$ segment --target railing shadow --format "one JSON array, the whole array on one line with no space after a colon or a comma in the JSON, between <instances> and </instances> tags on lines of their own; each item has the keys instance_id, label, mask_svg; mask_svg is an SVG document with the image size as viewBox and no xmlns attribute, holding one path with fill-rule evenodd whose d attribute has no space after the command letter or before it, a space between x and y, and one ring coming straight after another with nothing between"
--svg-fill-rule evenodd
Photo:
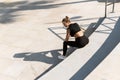
<instances>
[{"instance_id":1,"label":"railing shadow","mask_svg":"<svg viewBox=\"0 0 120 80\"><path fill-rule=\"evenodd\" d=\"M85 32L85 35L88 37L90 37L95 30L100 26L103 21L104 21L105 17L101 17L101 19L100 17L96 23L91 23L88 27Z\"/></svg>"},{"instance_id":2,"label":"railing shadow","mask_svg":"<svg viewBox=\"0 0 120 80\"><path fill-rule=\"evenodd\" d=\"M55 32L55 30L66 29L62 27L51 27L47 29L50 31L59 38L64 41L64 37L63 39L60 35L60 33ZM61 33L64 34L66 33Z\"/></svg>"},{"instance_id":3,"label":"railing shadow","mask_svg":"<svg viewBox=\"0 0 120 80\"><path fill-rule=\"evenodd\" d=\"M36 61L46 63L48 64L52 64L46 71L39 75L36 79L39 77L40 77L50 70L54 67L63 60L58 59L59 54L60 55L59 51L63 50L61 49L56 49L58 50L54 50L39 52L34 52L36 53L32 52L28 52L20 53L16 53L14 56L14 58L20 58L24 60L22 61ZM52 56L47 55L49 54Z\"/></svg>"},{"instance_id":4,"label":"railing shadow","mask_svg":"<svg viewBox=\"0 0 120 80\"><path fill-rule=\"evenodd\" d=\"M100 17L96 23L91 23L85 31L85 35L88 37L90 37L91 36L94 31L95 33L95 31L100 25L103 21L104 21L105 17L101 17L101 19ZM53 30L60 29L65 29L62 27L55 27L57 28L53 27L48 28L49 32L50 31L54 34L59 38L64 41L64 39L60 36L61 35L57 33ZM78 48L73 47L69 47L71 48L68 48L67 52L67 56L68 56L76 50ZM64 34L65 34L65 33L64 32Z\"/></svg>"},{"instance_id":5,"label":"railing shadow","mask_svg":"<svg viewBox=\"0 0 120 80\"><path fill-rule=\"evenodd\" d=\"M73 76L72 77L70 80L83 80L98 66L111 52L118 44L120 42L120 38L118 34L120 34L120 18L119 18L113 30L109 36L103 44L93 56L89 59L85 65L83 65L83 67L79 69L79 71Z\"/></svg>"},{"instance_id":6,"label":"railing shadow","mask_svg":"<svg viewBox=\"0 0 120 80\"><path fill-rule=\"evenodd\" d=\"M107 0L96 0L99 2L105 2ZM115 3L120 2L120 0L115 0ZM108 0L108 2L113 2L113 0Z\"/></svg>"},{"instance_id":7,"label":"railing shadow","mask_svg":"<svg viewBox=\"0 0 120 80\"><path fill-rule=\"evenodd\" d=\"M94 33L92 32L96 32L95 31L100 25L100 24L104 21L105 17L101 17L101 19L100 17L96 23L91 23L85 31L86 38L87 36L88 38ZM71 47L68 49L67 57L68 56L72 53L77 49L79 48Z\"/></svg>"}]
</instances>

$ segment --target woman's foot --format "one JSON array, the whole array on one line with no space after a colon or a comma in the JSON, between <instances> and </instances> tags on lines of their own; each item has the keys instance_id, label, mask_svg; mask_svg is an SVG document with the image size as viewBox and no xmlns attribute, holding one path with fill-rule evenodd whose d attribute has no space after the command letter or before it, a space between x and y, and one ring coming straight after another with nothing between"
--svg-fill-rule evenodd
<instances>
[{"instance_id":1,"label":"woman's foot","mask_svg":"<svg viewBox=\"0 0 120 80\"><path fill-rule=\"evenodd\" d=\"M67 57L65 56L61 55L57 57L60 59L65 59Z\"/></svg>"}]
</instances>

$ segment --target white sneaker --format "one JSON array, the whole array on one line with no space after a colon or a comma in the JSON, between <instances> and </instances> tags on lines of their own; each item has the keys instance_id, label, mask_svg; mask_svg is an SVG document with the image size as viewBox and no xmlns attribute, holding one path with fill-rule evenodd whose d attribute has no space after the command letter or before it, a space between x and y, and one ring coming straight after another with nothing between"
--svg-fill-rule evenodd
<instances>
[{"instance_id":1,"label":"white sneaker","mask_svg":"<svg viewBox=\"0 0 120 80\"><path fill-rule=\"evenodd\" d=\"M65 59L67 57L65 56L61 55L57 57L60 59Z\"/></svg>"}]
</instances>

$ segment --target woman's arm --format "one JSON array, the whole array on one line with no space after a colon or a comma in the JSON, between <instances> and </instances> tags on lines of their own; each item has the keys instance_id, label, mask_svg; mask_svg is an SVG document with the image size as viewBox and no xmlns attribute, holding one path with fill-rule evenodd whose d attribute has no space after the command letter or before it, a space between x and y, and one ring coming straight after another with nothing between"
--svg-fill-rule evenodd
<instances>
[{"instance_id":1,"label":"woman's arm","mask_svg":"<svg viewBox=\"0 0 120 80\"><path fill-rule=\"evenodd\" d=\"M68 41L70 36L70 30L68 29L67 28L66 35L65 41Z\"/></svg>"}]
</instances>

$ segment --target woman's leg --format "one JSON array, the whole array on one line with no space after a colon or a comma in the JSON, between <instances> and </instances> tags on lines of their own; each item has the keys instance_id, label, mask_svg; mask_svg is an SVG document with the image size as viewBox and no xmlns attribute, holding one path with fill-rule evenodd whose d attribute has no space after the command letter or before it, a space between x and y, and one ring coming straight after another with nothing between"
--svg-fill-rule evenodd
<instances>
[{"instance_id":1,"label":"woman's leg","mask_svg":"<svg viewBox=\"0 0 120 80\"><path fill-rule=\"evenodd\" d=\"M67 47L68 45L73 47L77 47L77 45L75 41L64 41L63 44L63 56L65 56L67 51Z\"/></svg>"}]
</instances>

